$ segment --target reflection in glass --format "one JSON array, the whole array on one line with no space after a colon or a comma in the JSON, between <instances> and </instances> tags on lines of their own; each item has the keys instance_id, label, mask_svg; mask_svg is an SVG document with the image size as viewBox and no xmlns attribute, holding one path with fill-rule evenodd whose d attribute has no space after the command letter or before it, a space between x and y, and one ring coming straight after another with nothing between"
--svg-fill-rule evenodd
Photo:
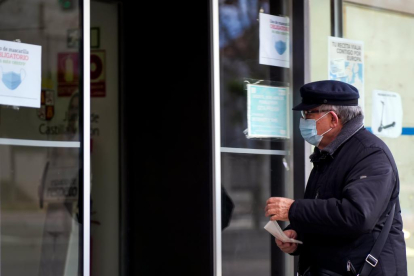
<instances>
[{"instance_id":1,"label":"reflection in glass","mask_svg":"<svg viewBox=\"0 0 414 276\"><path fill-rule=\"evenodd\" d=\"M77 257L78 251L79 237L78 220L79 170L79 149L75 148L52 148L50 151L50 159L46 163L42 179L41 188L39 192L40 202L41 207L45 206L46 211L46 215L43 233L41 257L39 271L39 275L65 275L65 267L76 273L68 275L79 275L79 270ZM78 128L79 114L79 94L76 93L72 95L68 108L67 125L64 140L71 141L79 136Z\"/></svg>"},{"instance_id":2,"label":"reflection in glass","mask_svg":"<svg viewBox=\"0 0 414 276\"><path fill-rule=\"evenodd\" d=\"M293 189L289 180L291 176L282 161L292 162L289 153L291 146L289 139L267 138L251 138L246 136L247 122L247 84L258 82L262 85L289 87L290 70L286 68L263 65L259 63L259 15L262 11L267 14L282 16L287 16L288 1L230 0L222 0L219 6L220 63L221 147L227 149L221 155L221 183L234 205L228 225L222 229L222 275L227 276L236 275L240 276L255 275L284 275L289 272L285 269L287 258L274 249L275 243L270 234L263 229L268 220L265 216L264 211L266 200L272 196L293 197L289 192ZM277 150L279 155L262 154L264 149ZM231 152L235 149L248 149L252 153ZM222 201L222 217L227 209ZM290 121L284 118L290 126Z\"/></svg>"},{"instance_id":3,"label":"reflection in glass","mask_svg":"<svg viewBox=\"0 0 414 276\"><path fill-rule=\"evenodd\" d=\"M19 40L23 43L42 46L41 65L41 104L41 108L25 108L17 106L0 105L0 137L3 143L0 147L0 191L1 197L0 220L0 247L1 255L0 263L1 275L43 275L79 275L79 268L82 261L79 257L79 248L81 233L79 222L79 192L82 188L79 181L81 175L80 158L80 134L79 123L80 119L79 88L82 84L79 75L81 63L79 52L79 36L73 36L81 30L79 5L77 1L31 0L0 1L0 40L11 41ZM24 141L26 146L7 145L8 141ZM11 76L17 81L29 72L21 70L21 76ZM8 85L13 86L19 82L12 82ZM29 142L37 146L29 146Z\"/></svg>"}]
</instances>

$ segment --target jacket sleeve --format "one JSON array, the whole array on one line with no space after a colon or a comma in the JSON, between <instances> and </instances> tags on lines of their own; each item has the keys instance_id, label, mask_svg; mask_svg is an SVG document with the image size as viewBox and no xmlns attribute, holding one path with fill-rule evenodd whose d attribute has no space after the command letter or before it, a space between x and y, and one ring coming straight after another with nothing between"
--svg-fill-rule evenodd
<instances>
[{"instance_id":1,"label":"jacket sleeve","mask_svg":"<svg viewBox=\"0 0 414 276\"><path fill-rule=\"evenodd\" d=\"M296 256L300 255L302 248L303 245L302 244L298 244L298 246L296 250L292 253L287 253L292 256ZM298 235L296 239L300 241L302 241L301 234L297 232L297 236ZM293 229L292 229L291 225L289 225L284 229L283 230L283 231L288 230L295 230Z\"/></svg>"},{"instance_id":2,"label":"jacket sleeve","mask_svg":"<svg viewBox=\"0 0 414 276\"><path fill-rule=\"evenodd\" d=\"M295 200L289 211L290 227L298 232L307 233L313 233L335 235L349 235L365 233L372 231L379 218L385 211L396 183L396 176L390 161L382 149L378 148L367 148L359 154L358 161L348 174L345 186L342 191L342 195L341 199L332 198L326 199L303 199Z\"/></svg>"}]
</instances>

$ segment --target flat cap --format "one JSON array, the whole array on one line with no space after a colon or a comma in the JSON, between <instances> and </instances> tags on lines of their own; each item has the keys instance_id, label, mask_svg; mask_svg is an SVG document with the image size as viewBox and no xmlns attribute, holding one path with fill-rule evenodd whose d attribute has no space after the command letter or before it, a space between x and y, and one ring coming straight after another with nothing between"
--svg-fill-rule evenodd
<instances>
[{"instance_id":1,"label":"flat cap","mask_svg":"<svg viewBox=\"0 0 414 276\"><path fill-rule=\"evenodd\" d=\"M357 88L344 82L332 80L324 80L322 81L318 81L305 84L300 89L302 100L303 102L291 109L294 110L308 110L314 108L323 104L331 105L348 106L358 106L358 102L359 94Z\"/></svg>"}]
</instances>

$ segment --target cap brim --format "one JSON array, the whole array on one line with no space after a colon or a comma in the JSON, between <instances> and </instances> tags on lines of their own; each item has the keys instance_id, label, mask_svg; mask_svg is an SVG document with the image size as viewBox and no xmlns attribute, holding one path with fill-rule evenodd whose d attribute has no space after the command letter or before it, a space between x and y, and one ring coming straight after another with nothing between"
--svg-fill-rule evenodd
<instances>
[{"instance_id":1,"label":"cap brim","mask_svg":"<svg viewBox=\"0 0 414 276\"><path fill-rule=\"evenodd\" d=\"M305 110L309 110L317 107L323 104L312 104L300 103L300 104L292 108L292 110L298 111Z\"/></svg>"}]
</instances>

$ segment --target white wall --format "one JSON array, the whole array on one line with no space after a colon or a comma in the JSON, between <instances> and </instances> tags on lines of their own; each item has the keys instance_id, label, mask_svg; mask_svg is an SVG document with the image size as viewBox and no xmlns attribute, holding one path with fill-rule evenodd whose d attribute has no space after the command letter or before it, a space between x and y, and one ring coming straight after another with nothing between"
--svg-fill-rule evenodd
<instances>
[{"instance_id":1,"label":"white wall","mask_svg":"<svg viewBox=\"0 0 414 276\"><path fill-rule=\"evenodd\" d=\"M372 90L379 90L392 91L400 94L402 99L403 119L402 124L403 128L414 128L414 110L411 106L414 102L414 95L411 84L414 74L414 53L411 48L414 43L414 18L412 4L408 5L411 1L368 0L350 0L359 4L376 5L372 7L352 4L348 1L344 2L343 11L343 38L364 42L365 110L365 126L371 126L372 112ZM404 226L404 230L411 233L411 237L406 236L408 261L409 265L409 274L414 273L414 265L412 261L414 257L414 239L412 235L414 231L414 172L411 160L414 153L412 146L414 139L414 135L403 135L397 138L388 138L380 137L389 147L395 159L399 172L399 176L401 185L400 196ZM327 43L330 32L330 2L325 0L310 0L311 46L311 81L327 79L328 75L328 58ZM406 8L403 13L394 10L402 11L402 7ZM404 1L406 5L401 5Z\"/></svg>"},{"instance_id":2,"label":"white wall","mask_svg":"<svg viewBox=\"0 0 414 276\"><path fill-rule=\"evenodd\" d=\"M403 128L414 128L414 112L412 106L414 102L414 95L412 91L412 81L414 74L414 55L412 48L414 41L414 15L403 14L391 11L374 9L350 4L345 4L344 9L344 36L350 39L364 41L365 51L365 111L366 125L370 127L372 116L372 90L382 90L396 92L401 96L403 113L402 124ZM400 185L400 197L404 227L407 232L414 233L414 173L412 159L414 152L412 145L414 141L414 135L403 135L396 138L380 137L389 147L394 157L399 171ZM407 254L409 266L409 274L414 273L414 265L410 265L414 257L414 241L412 237L406 240L407 246Z\"/></svg>"}]
</instances>

